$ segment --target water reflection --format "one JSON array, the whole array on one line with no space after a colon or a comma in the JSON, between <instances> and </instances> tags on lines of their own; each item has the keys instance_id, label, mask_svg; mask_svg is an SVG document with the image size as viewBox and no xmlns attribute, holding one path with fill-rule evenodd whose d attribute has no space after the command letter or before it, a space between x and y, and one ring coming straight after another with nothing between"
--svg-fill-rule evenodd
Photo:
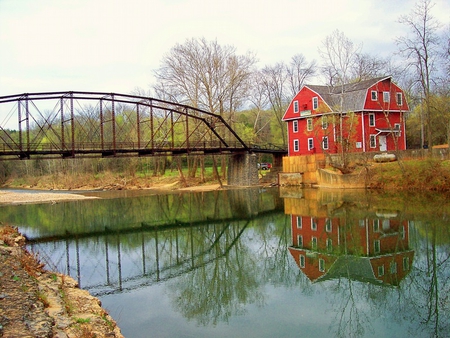
<instances>
[{"instance_id":1,"label":"water reflection","mask_svg":"<svg viewBox=\"0 0 450 338\"><path fill-rule=\"evenodd\" d=\"M448 218L450 206L447 198L423 199L397 195L383 196L366 192L282 189L265 191L250 189L205 193L142 196L52 205L10 207L2 210L10 216L9 223L16 225L32 240L31 247L49 267L76 277L83 288L100 297L103 303L119 321L122 330L128 337L165 336L207 336L290 337L302 332L303 336L369 337L376 336L432 336L445 337L449 331L450 247Z\"/></svg>"},{"instance_id":2,"label":"water reflection","mask_svg":"<svg viewBox=\"0 0 450 338\"><path fill-rule=\"evenodd\" d=\"M414 251L410 249L409 236L409 221L396 219L396 213L373 213L361 214L356 217L347 217L351 212L344 203L337 212L331 212L324 216L319 212L305 210L301 205L291 217L292 245L289 250L302 272L313 282L319 282L343 277L357 281L398 286L410 270L414 255Z\"/></svg>"},{"instance_id":3,"label":"water reflection","mask_svg":"<svg viewBox=\"0 0 450 338\"><path fill-rule=\"evenodd\" d=\"M394 195L378 196L377 194L319 190L299 191L289 189L284 192L286 209L291 217L292 244L289 250L298 267L312 283L324 283L335 291L329 301L335 313L333 324L336 336L364 336L377 333L373 321L376 316L387 317L386 326L399 321L405 328L403 335L447 337L450 331L448 313L450 306L448 299L450 269L449 230L448 217L449 205L436 195L437 204L425 199L417 203L406 196L399 202ZM391 286L397 289L387 291L383 286ZM392 313L394 317L388 318L385 313ZM429 210L424 212L424 202ZM415 251L418 256L414 261Z\"/></svg>"}]
</instances>

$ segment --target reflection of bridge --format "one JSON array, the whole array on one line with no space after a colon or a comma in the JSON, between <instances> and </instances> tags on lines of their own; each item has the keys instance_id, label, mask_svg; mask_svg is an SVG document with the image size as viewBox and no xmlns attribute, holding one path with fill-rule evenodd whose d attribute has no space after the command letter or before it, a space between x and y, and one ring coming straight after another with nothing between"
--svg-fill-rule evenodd
<instances>
[{"instance_id":1,"label":"reflection of bridge","mask_svg":"<svg viewBox=\"0 0 450 338\"><path fill-rule=\"evenodd\" d=\"M76 278L80 286L97 296L130 290L170 279L201 267L225 256L235 246L245 229L256 219L268 216L267 212L251 218L242 220L219 220L187 224L178 224L147 227L143 230L131 229L118 232L106 232L73 237L63 236L56 238L42 238L30 243L31 249L39 254L40 259L50 267L58 271L62 271Z\"/></svg>"},{"instance_id":2,"label":"reflection of bridge","mask_svg":"<svg viewBox=\"0 0 450 338\"><path fill-rule=\"evenodd\" d=\"M114 93L80 92L60 92L21 94L0 97L0 111L7 112L7 117L0 124L0 158L13 158L28 159L34 156L72 157L83 156L134 156L192 154L216 154L246 152L261 152L275 154L285 154L287 150L270 144L252 145L243 141L222 116L189 106L147 97ZM13 121L17 127L7 129L6 125Z\"/></svg>"},{"instance_id":3,"label":"reflection of bridge","mask_svg":"<svg viewBox=\"0 0 450 338\"><path fill-rule=\"evenodd\" d=\"M62 204L40 206L39 213L46 214L53 213L52 220L47 225L49 230L41 229L43 221L33 217L35 223L21 228L21 232L28 238L29 246L50 269L68 274L77 279L82 287L97 295L128 290L168 279L202 267L227 255L230 249L238 245L241 235L248 226L259 220L269 219L282 211L283 205L277 190L266 192L263 199L258 188L251 189L235 189L199 194L181 194L153 195L134 198L89 200L85 203L71 204L69 208ZM116 215L127 215L120 218ZM80 218L74 216L82 214Z\"/></svg>"}]
</instances>

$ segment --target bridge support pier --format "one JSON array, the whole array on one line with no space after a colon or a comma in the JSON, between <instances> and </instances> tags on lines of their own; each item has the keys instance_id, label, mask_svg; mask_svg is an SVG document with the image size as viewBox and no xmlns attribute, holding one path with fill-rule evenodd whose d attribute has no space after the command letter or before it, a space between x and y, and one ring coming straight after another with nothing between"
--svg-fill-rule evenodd
<instances>
[{"instance_id":1,"label":"bridge support pier","mask_svg":"<svg viewBox=\"0 0 450 338\"><path fill-rule=\"evenodd\" d=\"M255 154L243 153L238 154L230 155L228 162L228 176L227 180L228 185L233 186L254 186L259 184L258 170L257 165L257 157Z\"/></svg>"}]
</instances>

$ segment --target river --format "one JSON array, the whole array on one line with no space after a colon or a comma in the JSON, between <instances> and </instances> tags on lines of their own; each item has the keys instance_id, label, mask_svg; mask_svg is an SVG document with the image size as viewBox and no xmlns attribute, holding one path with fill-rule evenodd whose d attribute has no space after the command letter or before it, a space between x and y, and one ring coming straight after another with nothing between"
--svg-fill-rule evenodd
<instances>
[{"instance_id":1,"label":"river","mask_svg":"<svg viewBox=\"0 0 450 338\"><path fill-rule=\"evenodd\" d=\"M125 337L408 337L448 337L450 333L450 202L446 196L385 194L363 191L280 188L266 189L251 188L201 192L150 193L145 191L97 192L86 193L102 198L49 204L1 205L1 221L17 227L29 240L28 248L37 254L47 268L71 275L81 287L100 299L103 306L118 323Z\"/></svg>"}]
</instances>

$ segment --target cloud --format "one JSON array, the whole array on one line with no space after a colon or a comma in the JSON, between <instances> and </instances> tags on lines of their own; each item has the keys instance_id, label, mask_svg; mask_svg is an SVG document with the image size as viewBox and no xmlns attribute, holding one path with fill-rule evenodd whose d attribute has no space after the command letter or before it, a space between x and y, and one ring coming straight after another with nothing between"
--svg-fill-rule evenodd
<instances>
[{"instance_id":1,"label":"cloud","mask_svg":"<svg viewBox=\"0 0 450 338\"><path fill-rule=\"evenodd\" d=\"M236 47L238 53L255 52L260 61L260 66L288 60L295 54L303 53L308 60L319 59L317 51L324 38L338 28L355 43L363 43L363 51L383 56L391 54L395 49L394 39L405 30L396 21L401 14L406 14L413 4L408 0L394 2L386 0L369 1L349 0L342 1L322 0L282 0L265 2L250 0L207 1L201 0L95 0L39 0L0 0L0 41L2 48L0 55L0 95L51 90L85 90L129 92L138 87L146 89L153 80L151 72L159 66L162 58L176 43L183 43L186 39L203 37ZM438 13L448 21L449 5L442 1L437 4Z\"/></svg>"}]
</instances>

